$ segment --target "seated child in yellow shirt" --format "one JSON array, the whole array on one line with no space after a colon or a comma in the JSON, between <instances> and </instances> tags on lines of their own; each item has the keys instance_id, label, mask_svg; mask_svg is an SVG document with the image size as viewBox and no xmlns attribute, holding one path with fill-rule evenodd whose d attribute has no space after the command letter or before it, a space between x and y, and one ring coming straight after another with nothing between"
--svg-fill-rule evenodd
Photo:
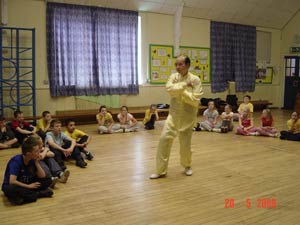
<instances>
[{"instance_id":1,"label":"seated child in yellow shirt","mask_svg":"<svg viewBox=\"0 0 300 225\"><path fill-rule=\"evenodd\" d=\"M238 113L235 113L233 119L236 121L238 121L240 116L241 115L244 108L248 108L250 112L251 116L253 114L254 108L253 104L250 102L251 98L251 96L247 95L245 95L243 99L243 103L240 104L238 108Z\"/></svg>"},{"instance_id":2,"label":"seated child in yellow shirt","mask_svg":"<svg viewBox=\"0 0 300 225\"><path fill-rule=\"evenodd\" d=\"M71 119L66 122L66 129L64 132L65 134L76 141L76 145L80 151L86 155L86 159L91 160L94 158L94 157L91 152L90 152L86 149L91 140L91 137L84 132L78 129L76 129L75 121Z\"/></svg>"},{"instance_id":3,"label":"seated child in yellow shirt","mask_svg":"<svg viewBox=\"0 0 300 225\"><path fill-rule=\"evenodd\" d=\"M99 112L96 116L96 119L98 123L98 132L101 134L108 134L120 132L123 132L119 125L115 125L114 122L112 115L108 112L106 107L107 106L103 105L99 108Z\"/></svg>"},{"instance_id":4,"label":"seated child in yellow shirt","mask_svg":"<svg viewBox=\"0 0 300 225\"><path fill-rule=\"evenodd\" d=\"M52 120L52 117L50 112L48 111L44 111L42 114L42 118L37 121L36 130L37 128L37 134L43 139L41 140L45 140L47 131L50 131L50 124Z\"/></svg>"},{"instance_id":5,"label":"seated child in yellow shirt","mask_svg":"<svg viewBox=\"0 0 300 225\"><path fill-rule=\"evenodd\" d=\"M145 117L143 121L144 125L145 125L145 129L149 130L154 129L155 121L158 120L159 120L159 118L156 105L155 104L151 104L149 109L147 109L145 113Z\"/></svg>"},{"instance_id":6,"label":"seated child in yellow shirt","mask_svg":"<svg viewBox=\"0 0 300 225\"><path fill-rule=\"evenodd\" d=\"M286 131L281 131L280 134L280 139L285 140L300 141L300 121L299 116L297 112L293 112L291 115L291 119L288 120L287 123L288 130Z\"/></svg>"}]
</instances>

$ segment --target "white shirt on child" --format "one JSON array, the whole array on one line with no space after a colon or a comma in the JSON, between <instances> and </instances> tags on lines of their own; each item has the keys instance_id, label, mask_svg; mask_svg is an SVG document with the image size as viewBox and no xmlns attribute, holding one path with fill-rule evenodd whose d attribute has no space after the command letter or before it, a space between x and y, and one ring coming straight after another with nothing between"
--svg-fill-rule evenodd
<instances>
[{"instance_id":1,"label":"white shirt on child","mask_svg":"<svg viewBox=\"0 0 300 225\"><path fill-rule=\"evenodd\" d=\"M215 118L219 116L219 114L217 110L213 110L212 112L208 109L206 109L203 114L203 116L206 116L207 117L209 122L213 122L215 119Z\"/></svg>"},{"instance_id":2,"label":"white shirt on child","mask_svg":"<svg viewBox=\"0 0 300 225\"><path fill-rule=\"evenodd\" d=\"M233 120L233 117L234 113L232 112L231 111L228 115L226 112L222 112L221 117L225 116L223 117L228 116L232 117L231 118L230 121L232 124Z\"/></svg>"},{"instance_id":3,"label":"white shirt on child","mask_svg":"<svg viewBox=\"0 0 300 225\"><path fill-rule=\"evenodd\" d=\"M134 118L132 114L128 113L127 114L127 115L125 119L125 124L120 124L123 125L131 125L132 121L133 117ZM123 118L124 119L121 113L120 112L117 116L120 122Z\"/></svg>"},{"instance_id":4,"label":"white shirt on child","mask_svg":"<svg viewBox=\"0 0 300 225\"><path fill-rule=\"evenodd\" d=\"M52 131L48 132L47 132L45 140L45 146L48 147L49 147L48 140L53 140L57 145L62 146L64 141L64 140L68 140L71 141L70 137L69 137L65 134L62 132L61 131L58 135L54 135Z\"/></svg>"}]
</instances>

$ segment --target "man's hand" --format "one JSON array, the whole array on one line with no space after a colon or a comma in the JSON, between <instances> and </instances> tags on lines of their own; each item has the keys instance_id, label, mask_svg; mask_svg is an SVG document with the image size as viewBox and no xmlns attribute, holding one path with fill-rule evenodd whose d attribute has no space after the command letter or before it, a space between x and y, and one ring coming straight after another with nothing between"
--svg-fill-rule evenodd
<instances>
[{"instance_id":1,"label":"man's hand","mask_svg":"<svg viewBox=\"0 0 300 225\"><path fill-rule=\"evenodd\" d=\"M172 82L173 84L178 82L178 79L176 77Z\"/></svg>"},{"instance_id":2,"label":"man's hand","mask_svg":"<svg viewBox=\"0 0 300 225\"><path fill-rule=\"evenodd\" d=\"M193 87L193 86L192 82L187 82L187 87Z\"/></svg>"}]
</instances>

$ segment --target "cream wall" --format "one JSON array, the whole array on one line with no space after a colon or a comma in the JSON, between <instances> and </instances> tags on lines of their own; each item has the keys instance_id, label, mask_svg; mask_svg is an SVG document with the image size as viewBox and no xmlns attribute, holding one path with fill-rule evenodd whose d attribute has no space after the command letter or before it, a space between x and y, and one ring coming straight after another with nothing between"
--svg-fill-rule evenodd
<instances>
[{"instance_id":1,"label":"cream wall","mask_svg":"<svg viewBox=\"0 0 300 225\"><path fill-rule=\"evenodd\" d=\"M8 0L8 26L13 27L21 27L36 28L36 90L37 114L41 114L41 112L47 109L54 113L57 110L71 109L75 109L75 101L74 97L58 98L50 98L49 85L44 85L43 81L48 79L47 71L46 50L46 1L34 0Z\"/></svg>"},{"instance_id":2,"label":"cream wall","mask_svg":"<svg viewBox=\"0 0 300 225\"><path fill-rule=\"evenodd\" d=\"M271 43L271 61L269 65L267 66L272 66L274 71L273 76L273 83L271 84L257 84L254 93L249 93L252 97L252 99L260 100L261 99L268 100L273 103L273 106L278 107L282 107L283 96L282 95L282 70L280 66L281 64L280 50L281 42L281 32L280 30L257 27L257 30L268 32L271 32L271 38L272 36ZM242 95L240 92L239 96L239 100Z\"/></svg>"},{"instance_id":3,"label":"cream wall","mask_svg":"<svg viewBox=\"0 0 300 225\"><path fill-rule=\"evenodd\" d=\"M300 42L299 44L295 43L294 36L297 35L295 34L300 35L300 29L299 25L300 21L300 11L298 11L298 12L289 22L282 30L281 49L280 55L281 61L281 68L284 68L284 56L300 56L300 54L290 54L289 52L289 48L292 47L296 47L296 46L300 47ZM283 82L282 89L282 98L284 95L284 72L282 72L282 84ZM283 104L283 98L282 100L282 106Z\"/></svg>"},{"instance_id":4,"label":"cream wall","mask_svg":"<svg viewBox=\"0 0 300 225\"><path fill-rule=\"evenodd\" d=\"M37 113L39 114L46 109L52 112L58 110L82 108L77 104L82 104L82 101L78 101L73 97L50 98L49 86L44 84L44 80L47 80L46 43L46 5L45 1L33 0L8 0L8 6L9 26L22 27L36 27L36 72L37 80L36 84L37 90ZM142 68L144 80L146 81L149 69L148 64L149 60L148 56L149 44L166 44L173 45L173 16L144 12L140 13L142 20ZM270 85L260 85L256 87L256 91L250 94L255 99L266 99L271 101L276 106L282 106L282 77L280 67L282 61L280 52L281 34L281 30L258 28L258 29L272 32L272 54L271 65L276 67L278 70L274 77L274 84ZM182 17L182 28L181 45L205 47L210 47L210 21L206 20ZM167 103L169 98L165 91L164 86L155 86L146 84L140 86L140 94L136 96L120 96L120 105L137 106L144 106L153 103ZM210 90L210 85L204 85L204 97L220 97L225 99L228 92L212 94ZM246 93L238 93L239 100ZM84 104L85 107L89 107L89 104ZM95 104L90 104L93 108Z\"/></svg>"},{"instance_id":5,"label":"cream wall","mask_svg":"<svg viewBox=\"0 0 300 225\"><path fill-rule=\"evenodd\" d=\"M156 44L173 45L173 16L151 13L140 13L142 20L142 53L143 59L142 66L142 70L144 77L144 81L149 75L149 70L148 66L149 58L148 48L149 44ZM273 106L278 107L282 107L282 77L280 67L281 63L280 54L281 30L262 28L258 27L257 30L264 31L272 33L271 48L271 61L269 65L275 68L275 73L273 77L273 84L264 85L260 84L256 85L255 92L249 93L236 93L239 99L241 100L245 94L251 95L252 99L259 100L261 99L268 100L273 103ZM181 45L187 46L210 47L210 21L207 20L183 17L182 20L182 26ZM121 98L121 102L126 105L131 106L147 105L153 103L168 102L169 99L164 89L164 86L146 85L141 85L139 96L124 96ZM221 93L211 93L211 88L209 84L204 84L203 87L204 93L203 97L210 98L214 98L219 97L225 100L229 90Z\"/></svg>"},{"instance_id":6,"label":"cream wall","mask_svg":"<svg viewBox=\"0 0 300 225\"><path fill-rule=\"evenodd\" d=\"M142 66L142 71L145 81L149 76L149 44L153 44L174 45L174 36L173 31L174 25L173 20L173 16L153 13L140 13L142 25L142 55L143 59ZM181 45L189 46L210 47L210 21L184 17L182 19L182 24ZM124 96L120 99L123 105L134 106L149 105L152 103L169 103L169 98L163 85L152 85L146 84L140 86L140 94L137 96ZM226 98L227 92L215 94L211 93L210 89L210 85L203 85L204 97L219 97Z\"/></svg>"},{"instance_id":7,"label":"cream wall","mask_svg":"<svg viewBox=\"0 0 300 225\"><path fill-rule=\"evenodd\" d=\"M297 46L300 47L300 43L298 44L295 43L294 38L295 34L300 35L300 28L299 24L300 20L300 10L289 22L282 30L281 50L281 54L282 56L289 55L300 55L300 54L290 54L289 52L289 48L293 46L293 47Z\"/></svg>"}]
</instances>

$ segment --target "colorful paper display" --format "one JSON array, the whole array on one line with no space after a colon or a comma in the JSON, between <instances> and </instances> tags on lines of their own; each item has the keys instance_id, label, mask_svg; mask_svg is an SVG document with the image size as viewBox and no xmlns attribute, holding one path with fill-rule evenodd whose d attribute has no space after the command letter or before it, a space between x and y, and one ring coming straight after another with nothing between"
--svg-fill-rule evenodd
<instances>
[{"instance_id":1,"label":"colorful paper display","mask_svg":"<svg viewBox=\"0 0 300 225\"><path fill-rule=\"evenodd\" d=\"M176 72L175 65L174 48L170 45L158 45L150 44L149 49L149 58L150 64L149 62L150 84L165 84L168 78L171 74ZM190 72L200 77L201 81L204 83L210 83L210 48L192 47L180 46L180 53L184 54L189 56L191 60Z\"/></svg>"}]
</instances>

